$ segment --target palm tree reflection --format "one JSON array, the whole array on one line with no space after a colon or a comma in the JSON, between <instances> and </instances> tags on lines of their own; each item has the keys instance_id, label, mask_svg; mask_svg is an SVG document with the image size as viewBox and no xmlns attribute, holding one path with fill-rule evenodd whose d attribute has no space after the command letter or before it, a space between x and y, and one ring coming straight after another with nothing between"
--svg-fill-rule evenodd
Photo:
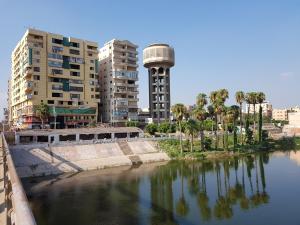
<instances>
[{"instance_id":1,"label":"palm tree reflection","mask_svg":"<svg viewBox=\"0 0 300 225\"><path fill-rule=\"evenodd\" d=\"M267 192L264 165L268 163L268 156L267 153L251 155L224 160L193 162L170 162L167 166L162 166L151 176L151 186L152 210L154 211L152 219L152 225L159 221L163 222L160 224L178 224L177 217L188 218L190 210L193 210L194 204L194 198L199 210L200 220L205 221L209 221L214 218L219 220L228 219L234 216L234 211L241 210L245 211L268 203L270 198ZM213 194L214 184L216 187L216 195ZM165 213L159 213L162 207ZM215 183L210 179L215 177ZM210 178L208 183L207 177ZM245 181L247 176L248 182ZM236 205L240 207L232 207ZM175 187L180 184L175 190ZM255 182L253 186L253 179Z\"/></svg>"}]
</instances>

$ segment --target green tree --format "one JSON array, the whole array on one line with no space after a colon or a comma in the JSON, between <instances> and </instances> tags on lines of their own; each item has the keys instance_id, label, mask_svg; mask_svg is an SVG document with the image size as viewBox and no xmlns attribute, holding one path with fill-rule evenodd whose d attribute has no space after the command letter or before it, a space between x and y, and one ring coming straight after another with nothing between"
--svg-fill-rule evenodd
<instances>
[{"instance_id":1,"label":"green tree","mask_svg":"<svg viewBox=\"0 0 300 225\"><path fill-rule=\"evenodd\" d=\"M199 127L200 137L201 149L203 152L204 148L204 128L203 124L206 118L207 114L205 109L200 107L197 107L193 112L194 117L199 121Z\"/></svg>"},{"instance_id":2,"label":"green tree","mask_svg":"<svg viewBox=\"0 0 300 225\"><path fill-rule=\"evenodd\" d=\"M257 101L259 104L259 119L258 134L258 140L261 144L262 140L262 125L263 121L262 108L261 104L265 101L266 98L264 93L262 92L258 92L257 95Z\"/></svg>"},{"instance_id":3,"label":"green tree","mask_svg":"<svg viewBox=\"0 0 300 225\"><path fill-rule=\"evenodd\" d=\"M256 128L256 112L257 96L257 92L249 92L251 93L247 93L248 99L249 104L252 104L253 108L253 132L255 136ZM249 108L248 109L249 111Z\"/></svg>"},{"instance_id":4,"label":"green tree","mask_svg":"<svg viewBox=\"0 0 300 225\"><path fill-rule=\"evenodd\" d=\"M48 117L49 115L49 106L42 102L43 103L38 104L40 105L35 106L35 113L40 119L42 123L42 128L44 128L44 119L45 121Z\"/></svg>"},{"instance_id":5,"label":"green tree","mask_svg":"<svg viewBox=\"0 0 300 225\"><path fill-rule=\"evenodd\" d=\"M130 120L126 121L126 126L129 127L138 127L139 124L138 121L128 121Z\"/></svg>"},{"instance_id":6,"label":"green tree","mask_svg":"<svg viewBox=\"0 0 300 225\"><path fill-rule=\"evenodd\" d=\"M181 124L184 117L187 113L187 109L186 108L183 104L179 103L178 103L174 105L173 105L171 109L172 112L174 116L178 123L180 132L180 142L181 154L183 154L182 137L182 128Z\"/></svg>"},{"instance_id":7,"label":"green tree","mask_svg":"<svg viewBox=\"0 0 300 225\"><path fill-rule=\"evenodd\" d=\"M214 131L215 137L215 150L219 149L218 148L218 141L219 143L218 132L219 128L218 123L219 125L218 120L220 114L219 107L219 106L221 102L221 99L219 98L218 91L212 91L210 94L210 102L213 108L214 112L214 118L216 126L216 130Z\"/></svg>"},{"instance_id":8,"label":"green tree","mask_svg":"<svg viewBox=\"0 0 300 225\"><path fill-rule=\"evenodd\" d=\"M157 132L157 124L153 123L149 123L151 124L147 124L145 128L146 132L152 135L156 134L154 133Z\"/></svg>"},{"instance_id":9,"label":"green tree","mask_svg":"<svg viewBox=\"0 0 300 225\"><path fill-rule=\"evenodd\" d=\"M196 121L192 119L189 119L186 124L185 127L185 133L186 133L189 138L190 136L190 149L192 153L193 151L194 137L197 133L199 130L198 125Z\"/></svg>"},{"instance_id":10,"label":"green tree","mask_svg":"<svg viewBox=\"0 0 300 225\"><path fill-rule=\"evenodd\" d=\"M229 110L230 121L234 122L233 123L233 143L234 147L233 145L234 150L236 149L237 141L237 131L236 122L239 116L240 107L236 105L232 105Z\"/></svg>"},{"instance_id":11,"label":"green tree","mask_svg":"<svg viewBox=\"0 0 300 225\"><path fill-rule=\"evenodd\" d=\"M243 128L243 124L242 111L242 107L243 103L245 100L245 95L243 91L237 91L235 95L236 101L239 105L240 108L239 109L240 126L240 142L243 146L243 131L242 133Z\"/></svg>"}]
</instances>

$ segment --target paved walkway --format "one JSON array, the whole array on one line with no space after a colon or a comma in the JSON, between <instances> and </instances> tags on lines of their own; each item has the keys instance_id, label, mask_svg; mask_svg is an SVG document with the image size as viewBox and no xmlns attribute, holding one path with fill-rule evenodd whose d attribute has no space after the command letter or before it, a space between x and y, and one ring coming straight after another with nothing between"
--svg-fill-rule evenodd
<instances>
[{"instance_id":1,"label":"paved walkway","mask_svg":"<svg viewBox=\"0 0 300 225\"><path fill-rule=\"evenodd\" d=\"M0 224L3 225L1 224L5 225L6 223L6 216L5 199L4 180L4 169L3 158L2 139L0 136Z\"/></svg>"}]
</instances>

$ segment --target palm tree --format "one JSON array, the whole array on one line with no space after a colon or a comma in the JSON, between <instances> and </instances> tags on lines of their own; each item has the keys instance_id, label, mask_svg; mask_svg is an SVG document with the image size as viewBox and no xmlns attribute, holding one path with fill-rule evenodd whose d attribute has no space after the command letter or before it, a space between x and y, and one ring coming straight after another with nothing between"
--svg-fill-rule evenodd
<instances>
[{"instance_id":1,"label":"palm tree","mask_svg":"<svg viewBox=\"0 0 300 225\"><path fill-rule=\"evenodd\" d=\"M214 122L214 118L215 112L214 107L212 105L208 105L207 108L207 115L212 121L212 127L211 128L213 133L214 129L214 125L215 126Z\"/></svg>"},{"instance_id":2,"label":"palm tree","mask_svg":"<svg viewBox=\"0 0 300 225\"><path fill-rule=\"evenodd\" d=\"M202 93L199 93L196 99L196 105L199 107L203 108L207 103L207 98L206 94Z\"/></svg>"},{"instance_id":3,"label":"palm tree","mask_svg":"<svg viewBox=\"0 0 300 225\"><path fill-rule=\"evenodd\" d=\"M253 131L253 132L255 136L256 126L256 111L257 97L257 93L255 92L251 92L249 93L248 93L250 104L254 105L253 106Z\"/></svg>"},{"instance_id":4,"label":"palm tree","mask_svg":"<svg viewBox=\"0 0 300 225\"><path fill-rule=\"evenodd\" d=\"M219 97L221 101L221 109L222 107L221 116L221 123L223 127L223 149L225 145L225 136L224 129L225 131L224 115L226 112L225 103L226 99L230 98L229 97L229 93L227 89L220 89L218 92Z\"/></svg>"},{"instance_id":5,"label":"palm tree","mask_svg":"<svg viewBox=\"0 0 300 225\"><path fill-rule=\"evenodd\" d=\"M245 100L245 95L243 91L237 91L235 95L236 99L236 101L239 105L240 106L240 110L239 114L240 112L239 118L240 116L240 141L243 146L243 131L242 133L243 126L242 111L242 105Z\"/></svg>"},{"instance_id":6,"label":"palm tree","mask_svg":"<svg viewBox=\"0 0 300 225\"><path fill-rule=\"evenodd\" d=\"M262 121L263 123L262 118L262 108L261 104L265 101L266 98L264 93L262 92L258 92L257 95L257 101L259 104L259 125L258 130L259 128L258 134L258 138L259 142L262 142Z\"/></svg>"},{"instance_id":7,"label":"palm tree","mask_svg":"<svg viewBox=\"0 0 300 225\"><path fill-rule=\"evenodd\" d=\"M236 105L232 105L231 107L230 105L230 110L232 118L233 124L233 149L235 150L237 143L236 124L236 122L239 116L240 108L240 107Z\"/></svg>"},{"instance_id":8,"label":"palm tree","mask_svg":"<svg viewBox=\"0 0 300 225\"><path fill-rule=\"evenodd\" d=\"M171 110L173 113L177 121L178 121L180 134L180 142L181 154L183 154L182 139L182 121L187 112L187 110L186 108L183 104L179 103L178 103L173 106L172 106Z\"/></svg>"},{"instance_id":9,"label":"palm tree","mask_svg":"<svg viewBox=\"0 0 300 225\"><path fill-rule=\"evenodd\" d=\"M211 103L214 110L214 116L216 127L216 129L214 133L215 133L215 150L219 149L218 148L218 114L217 107L220 101L219 102L218 93L217 91L212 91L210 94L210 103Z\"/></svg>"},{"instance_id":10,"label":"palm tree","mask_svg":"<svg viewBox=\"0 0 300 225\"><path fill-rule=\"evenodd\" d=\"M198 120L199 120L199 127L200 137L201 149L203 152L204 148L204 135L203 122L206 118L207 117L207 113L205 109L200 107L197 107L193 112L194 117Z\"/></svg>"},{"instance_id":11,"label":"palm tree","mask_svg":"<svg viewBox=\"0 0 300 225\"><path fill-rule=\"evenodd\" d=\"M191 152L193 152L193 148L194 138L195 135L199 129L198 130L198 125L196 121L192 119L189 119L186 124L185 127L185 132L190 138L191 136L190 144Z\"/></svg>"},{"instance_id":12,"label":"palm tree","mask_svg":"<svg viewBox=\"0 0 300 225\"><path fill-rule=\"evenodd\" d=\"M35 106L35 112L36 114L40 119L42 123L42 128L44 128L44 119L47 119L49 115L49 106L42 102L43 103L38 104L40 105Z\"/></svg>"}]
</instances>

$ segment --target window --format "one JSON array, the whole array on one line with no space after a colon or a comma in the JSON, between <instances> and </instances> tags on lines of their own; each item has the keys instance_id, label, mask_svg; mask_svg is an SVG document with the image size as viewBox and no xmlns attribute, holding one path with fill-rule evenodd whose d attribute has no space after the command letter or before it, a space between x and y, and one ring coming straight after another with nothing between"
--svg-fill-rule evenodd
<instances>
[{"instance_id":1,"label":"window","mask_svg":"<svg viewBox=\"0 0 300 225\"><path fill-rule=\"evenodd\" d=\"M59 59L63 59L63 56L59 54L53 53L48 53L48 58Z\"/></svg>"},{"instance_id":2,"label":"window","mask_svg":"<svg viewBox=\"0 0 300 225\"><path fill-rule=\"evenodd\" d=\"M94 74L90 74L90 78L94 78Z\"/></svg>"},{"instance_id":3,"label":"window","mask_svg":"<svg viewBox=\"0 0 300 225\"><path fill-rule=\"evenodd\" d=\"M70 98L73 99L80 99L80 94L70 94ZM80 104L79 103L79 105L80 105Z\"/></svg>"},{"instance_id":4,"label":"window","mask_svg":"<svg viewBox=\"0 0 300 225\"><path fill-rule=\"evenodd\" d=\"M33 54L40 55L40 51L37 50L33 52L35 53Z\"/></svg>"},{"instance_id":5,"label":"window","mask_svg":"<svg viewBox=\"0 0 300 225\"><path fill-rule=\"evenodd\" d=\"M59 74L62 75L63 74L63 70L56 69L52 69L51 72L53 75Z\"/></svg>"},{"instance_id":6,"label":"window","mask_svg":"<svg viewBox=\"0 0 300 225\"><path fill-rule=\"evenodd\" d=\"M70 86L70 89L68 90L75 92L83 92L83 87Z\"/></svg>"},{"instance_id":7,"label":"window","mask_svg":"<svg viewBox=\"0 0 300 225\"><path fill-rule=\"evenodd\" d=\"M58 44L62 44L63 42L64 41L59 39L53 38L52 39L52 43Z\"/></svg>"},{"instance_id":8,"label":"window","mask_svg":"<svg viewBox=\"0 0 300 225\"><path fill-rule=\"evenodd\" d=\"M75 63L83 64L84 62L85 61L81 58L74 57L70 57L69 61Z\"/></svg>"},{"instance_id":9,"label":"window","mask_svg":"<svg viewBox=\"0 0 300 225\"><path fill-rule=\"evenodd\" d=\"M63 51L63 47L53 46L52 47L52 51L55 53L62 52Z\"/></svg>"},{"instance_id":10,"label":"window","mask_svg":"<svg viewBox=\"0 0 300 225\"><path fill-rule=\"evenodd\" d=\"M70 85L71 83L76 84L83 84L83 81L82 80L78 80L70 79L69 81Z\"/></svg>"},{"instance_id":11,"label":"window","mask_svg":"<svg viewBox=\"0 0 300 225\"><path fill-rule=\"evenodd\" d=\"M53 84L52 86L52 90L63 90L63 86L58 84Z\"/></svg>"},{"instance_id":12,"label":"window","mask_svg":"<svg viewBox=\"0 0 300 225\"><path fill-rule=\"evenodd\" d=\"M80 72L72 71L70 71L70 75L73 76L80 76Z\"/></svg>"},{"instance_id":13,"label":"window","mask_svg":"<svg viewBox=\"0 0 300 225\"><path fill-rule=\"evenodd\" d=\"M33 68L34 72L40 72L40 67L35 67Z\"/></svg>"},{"instance_id":14,"label":"window","mask_svg":"<svg viewBox=\"0 0 300 225\"><path fill-rule=\"evenodd\" d=\"M36 63L40 63L40 59L33 59L33 62Z\"/></svg>"},{"instance_id":15,"label":"window","mask_svg":"<svg viewBox=\"0 0 300 225\"><path fill-rule=\"evenodd\" d=\"M35 75L33 76L34 80L40 80L40 76L39 75Z\"/></svg>"},{"instance_id":16,"label":"window","mask_svg":"<svg viewBox=\"0 0 300 225\"><path fill-rule=\"evenodd\" d=\"M68 105L72 105L72 101L68 101Z\"/></svg>"},{"instance_id":17,"label":"window","mask_svg":"<svg viewBox=\"0 0 300 225\"><path fill-rule=\"evenodd\" d=\"M38 91L34 91L34 95L38 95Z\"/></svg>"},{"instance_id":18,"label":"window","mask_svg":"<svg viewBox=\"0 0 300 225\"><path fill-rule=\"evenodd\" d=\"M94 67L90 67L90 70L94 70Z\"/></svg>"},{"instance_id":19,"label":"window","mask_svg":"<svg viewBox=\"0 0 300 225\"><path fill-rule=\"evenodd\" d=\"M91 95L91 98L94 98L94 95Z\"/></svg>"},{"instance_id":20,"label":"window","mask_svg":"<svg viewBox=\"0 0 300 225\"><path fill-rule=\"evenodd\" d=\"M52 93L52 97L63 97L63 94L61 93Z\"/></svg>"},{"instance_id":21,"label":"window","mask_svg":"<svg viewBox=\"0 0 300 225\"><path fill-rule=\"evenodd\" d=\"M78 50L70 49L69 52L70 54L79 55L80 55L80 51Z\"/></svg>"},{"instance_id":22,"label":"window","mask_svg":"<svg viewBox=\"0 0 300 225\"><path fill-rule=\"evenodd\" d=\"M63 101L59 101L59 104L62 105L63 105Z\"/></svg>"},{"instance_id":23,"label":"window","mask_svg":"<svg viewBox=\"0 0 300 225\"><path fill-rule=\"evenodd\" d=\"M52 61L53 60L48 60L48 66L53 67L62 68L62 62Z\"/></svg>"},{"instance_id":24,"label":"window","mask_svg":"<svg viewBox=\"0 0 300 225\"><path fill-rule=\"evenodd\" d=\"M79 70L80 69L80 65L70 64L70 69L75 69Z\"/></svg>"},{"instance_id":25,"label":"window","mask_svg":"<svg viewBox=\"0 0 300 225\"><path fill-rule=\"evenodd\" d=\"M54 104L54 100L48 100L48 104Z\"/></svg>"},{"instance_id":26,"label":"window","mask_svg":"<svg viewBox=\"0 0 300 225\"><path fill-rule=\"evenodd\" d=\"M75 42L70 42L70 46L74 47L79 48L80 44Z\"/></svg>"},{"instance_id":27,"label":"window","mask_svg":"<svg viewBox=\"0 0 300 225\"><path fill-rule=\"evenodd\" d=\"M90 60L90 63L94 63L94 60Z\"/></svg>"},{"instance_id":28,"label":"window","mask_svg":"<svg viewBox=\"0 0 300 225\"><path fill-rule=\"evenodd\" d=\"M94 88L91 88L91 91L94 91Z\"/></svg>"},{"instance_id":29,"label":"window","mask_svg":"<svg viewBox=\"0 0 300 225\"><path fill-rule=\"evenodd\" d=\"M88 56L90 56L90 57L94 55L91 53L89 53Z\"/></svg>"}]
</instances>

